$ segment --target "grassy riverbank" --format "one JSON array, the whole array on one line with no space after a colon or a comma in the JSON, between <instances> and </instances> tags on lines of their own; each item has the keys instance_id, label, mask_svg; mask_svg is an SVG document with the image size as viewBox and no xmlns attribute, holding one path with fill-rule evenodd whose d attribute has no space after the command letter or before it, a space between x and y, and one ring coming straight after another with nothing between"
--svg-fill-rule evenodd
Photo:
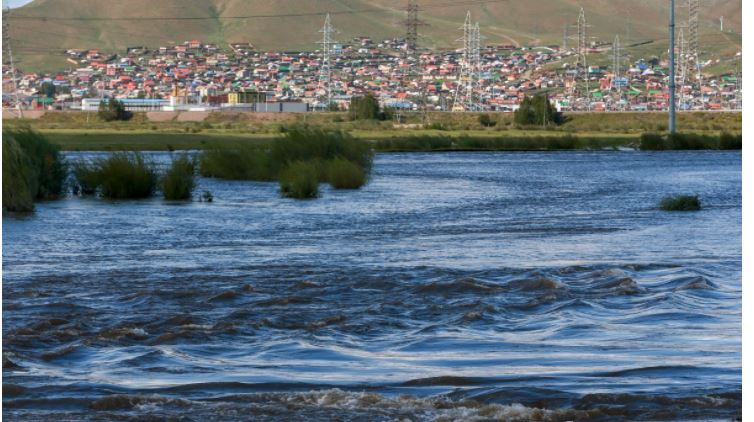
<instances>
[{"instance_id":1,"label":"grassy riverbank","mask_svg":"<svg viewBox=\"0 0 754 422\"><path fill-rule=\"evenodd\" d=\"M566 114L563 125L543 127L515 125L510 113L450 113L406 114L389 121L363 120L349 121L346 113L277 114L273 113L205 113L197 115L154 113L136 113L129 122L104 122L96 114L49 112L37 119L16 120L6 119L3 123L5 127L28 127L42 133L64 150L139 151L202 150L226 146L249 145L265 146L282 137L289 127L304 124L327 130L349 132L355 139L371 143L377 151L513 150L595 149L638 148L644 133L660 133L666 130L666 115L662 113L584 113ZM741 113L680 113L679 126L685 133L708 138L719 137L721 133L741 134ZM196 121L185 121L189 118L200 119Z\"/></svg>"}]
</instances>

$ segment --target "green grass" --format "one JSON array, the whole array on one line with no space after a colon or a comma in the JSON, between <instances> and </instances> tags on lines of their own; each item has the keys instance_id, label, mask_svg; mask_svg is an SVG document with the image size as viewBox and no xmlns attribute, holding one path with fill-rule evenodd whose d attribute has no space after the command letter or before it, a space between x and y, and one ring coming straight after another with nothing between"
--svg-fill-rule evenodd
<instances>
[{"instance_id":1,"label":"green grass","mask_svg":"<svg viewBox=\"0 0 754 422\"><path fill-rule=\"evenodd\" d=\"M335 189L358 189L367 183L367 175L363 168L357 164L341 158L336 158L325 163L324 168L325 177L328 183Z\"/></svg>"},{"instance_id":2,"label":"green grass","mask_svg":"<svg viewBox=\"0 0 754 422\"><path fill-rule=\"evenodd\" d=\"M21 129L9 129L3 131L3 208L9 211L27 212L33 210L33 200L42 200L55 199L63 195L67 173L66 164L59 152L58 146L54 145L44 136L27 128Z\"/></svg>"},{"instance_id":3,"label":"green grass","mask_svg":"<svg viewBox=\"0 0 754 422\"><path fill-rule=\"evenodd\" d=\"M660 204L660 209L664 211L697 211L701 210L701 202L698 196L681 195L679 196L671 196L663 199Z\"/></svg>"},{"instance_id":4,"label":"green grass","mask_svg":"<svg viewBox=\"0 0 754 422\"><path fill-rule=\"evenodd\" d=\"M319 182L320 170L315 162L310 162L299 161L288 164L279 176L280 191L283 196L296 199L312 199L319 197Z\"/></svg>"},{"instance_id":5,"label":"green grass","mask_svg":"<svg viewBox=\"0 0 754 422\"><path fill-rule=\"evenodd\" d=\"M193 191L196 185L195 176L195 163L193 159L186 154L182 154L177 158L173 159L170 167L161 180L161 186L165 200L187 200L191 199Z\"/></svg>"}]
</instances>

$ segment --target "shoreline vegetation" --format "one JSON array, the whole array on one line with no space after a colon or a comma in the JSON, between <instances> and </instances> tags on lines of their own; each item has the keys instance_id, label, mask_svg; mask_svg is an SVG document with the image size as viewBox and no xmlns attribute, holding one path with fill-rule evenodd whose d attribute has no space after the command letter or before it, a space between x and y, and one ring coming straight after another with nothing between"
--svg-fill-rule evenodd
<instances>
[{"instance_id":1,"label":"shoreline vegetation","mask_svg":"<svg viewBox=\"0 0 754 422\"><path fill-rule=\"evenodd\" d=\"M678 149L737 149L741 139L742 117L740 113L680 113L679 120L680 134L668 142L652 142L646 136L666 132L666 113L575 113L562 115L558 122L542 126L519 124L513 113L410 113L394 116L389 120L359 119L346 113L315 113L293 114L271 113L206 113L184 118L176 112L164 117L161 113L135 113L129 121L104 121L95 113L48 112L37 119L3 120L3 126L9 128L30 128L43 134L63 151L148 151L209 150L221 147L248 145L267 147L284 137L287 128L304 125L327 131L347 133L355 139L366 143L377 152L480 151L522 151L588 149L596 150L621 148L655 150ZM191 117L202 121L180 121Z\"/></svg>"},{"instance_id":2,"label":"shoreline vegetation","mask_svg":"<svg viewBox=\"0 0 754 422\"><path fill-rule=\"evenodd\" d=\"M401 152L608 150L627 149L650 151L679 150L742 150L741 113L689 113L685 118L696 115L687 132L663 135L664 126L653 124L662 114L617 114L587 114L561 115L550 110L547 115L485 113L443 114L444 120L437 120L436 113L409 116L397 120L430 119L436 123L398 123L383 116L376 105L365 102L358 110L369 117L362 119L355 114L327 113L273 115L265 122L251 123L242 119L265 117L239 113L222 116L208 113L202 122L165 122L148 126L147 113L135 113L129 121L106 121L94 114L92 125L81 121L83 113L49 113L36 120L4 120L3 157L3 209L12 212L32 212L34 200L54 199L71 191L76 195L96 195L110 199L147 198L161 191L166 200L191 200L197 175L222 179L279 182L281 196L302 199L316 198L320 195L319 183L328 183L335 189L358 189L368 183L374 153ZM164 174L158 174L156 166L145 159L141 151L177 151L197 151L191 157L186 153L178 155ZM60 151L112 151L110 157L69 163L60 155ZM541 119L547 124L537 127L521 122Z\"/></svg>"}]
</instances>

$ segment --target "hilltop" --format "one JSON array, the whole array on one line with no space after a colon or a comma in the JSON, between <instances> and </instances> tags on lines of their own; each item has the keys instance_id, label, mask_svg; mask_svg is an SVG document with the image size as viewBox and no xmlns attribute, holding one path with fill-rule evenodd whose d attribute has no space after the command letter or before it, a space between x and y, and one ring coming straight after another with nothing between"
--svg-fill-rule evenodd
<instances>
[{"instance_id":1,"label":"hilltop","mask_svg":"<svg viewBox=\"0 0 754 422\"><path fill-rule=\"evenodd\" d=\"M60 52L65 49L99 48L106 51L121 52L128 46L152 47L194 39L223 46L230 42L248 42L263 50L316 50L324 12L333 13L333 24L340 31L336 39L346 41L361 34L378 40L403 36L404 0L130 0L126 2L113 0L37 0L10 13L11 34L14 51L20 58L20 68L27 70L51 70L69 66ZM660 54L666 50L667 0L634 0L630 2L595 0L554 0L542 1L520 0L420 0L421 17L428 25L420 28L421 46L429 48L456 48L460 25L468 9L479 22L487 44L535 45L562 43L565 26L576 22L580 6L586 8L591 40L611 43L616 34L621 36L624 45L652 41L641 49L641 54ZM741 47L741 0L711 0L705 1L700 21L703 54L710 58L735 54ZM727 31L719 32L719 18L722 14ZM685 19L686 8L679 6L679 21ZM128 19L135 17L147 18L143 20Z\"/></svg>"}]
</instances>

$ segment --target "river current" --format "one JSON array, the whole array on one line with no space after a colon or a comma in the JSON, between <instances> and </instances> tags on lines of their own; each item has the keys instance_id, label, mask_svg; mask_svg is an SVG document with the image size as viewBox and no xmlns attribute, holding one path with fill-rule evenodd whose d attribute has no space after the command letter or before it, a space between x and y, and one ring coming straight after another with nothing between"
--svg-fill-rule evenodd
<instances>
[{"instance_id":1,"label":"river current","mask_svg":"<svg viewBox=\"0 0 754 422\"><path fill-rule=\"evenodd\" d=\"M3 415L10 420L414 420L733 420L741 415L741 152L612 152L378 154L371 182L360 191L334 191L324 186L321 199L302 202L279 197L277 184L200 179L197 193L212 191L214 202L169 203L160 199L115 202L74 197L38 204L32 216L3 216ZM704 210L688 213L659 211L658 202L669 194L699 194ZM157 162L169 162L169 153L150 154Z\"/></svg>"}]
</instances>

